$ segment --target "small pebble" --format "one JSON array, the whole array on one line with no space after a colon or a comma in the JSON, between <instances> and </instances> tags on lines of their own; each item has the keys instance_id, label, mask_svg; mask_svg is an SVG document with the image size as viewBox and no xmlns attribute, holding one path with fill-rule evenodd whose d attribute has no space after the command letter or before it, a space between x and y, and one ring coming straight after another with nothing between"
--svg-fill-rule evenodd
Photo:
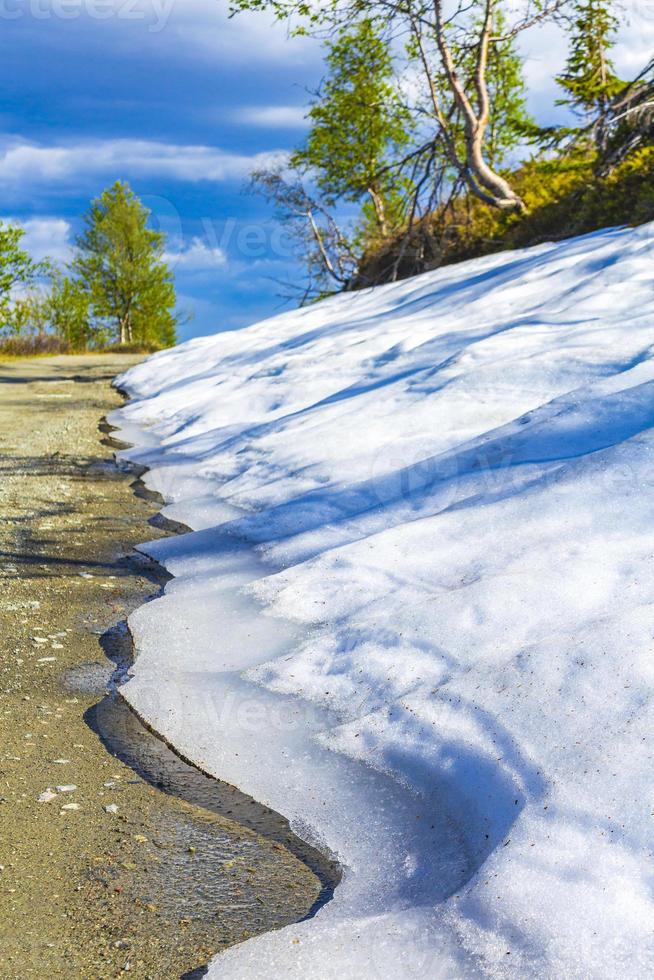
<instances>
[{"instance_id":1,"label":"small pebble","mask_svg":"<svg viewBox=\"0 0 654 980\"><path fill-rule=\"evenodd\" d=\"M105 813L106 812L111 814L115 814L118 813L118 806L115 804L109 804L104 806Z\"/></svg>"},{"instance_id":2,"label":"small pebble","mask_svg":"<svg viewBox=\"0 0 654 980\"><path fill-rule=\"evenodd\" d=\"M41 794L38 798L37 802L42 803L46 803L51 801L56 798L57 794L51 789L49 788Z\"/></svg>"}]
</instances>

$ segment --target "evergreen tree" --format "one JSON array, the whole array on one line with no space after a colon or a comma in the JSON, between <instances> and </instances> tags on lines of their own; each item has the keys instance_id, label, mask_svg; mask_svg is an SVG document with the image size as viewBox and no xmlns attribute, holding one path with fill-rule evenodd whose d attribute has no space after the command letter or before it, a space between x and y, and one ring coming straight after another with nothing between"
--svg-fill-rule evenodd
<instances>
[{"instance_id":1,"label":"evergreen tree","mask_svg":"<svg viewBox=\"0 0 654 980\"><path fill-rule=\"evenodd\" d=\"M118 343L169 346L175 342L176 319L174 312L176 298L171 273L163 258L165 239L164 233L147 228L149 213L126 183L117 182L93 202L85 218L85 231L77 240L78 255L73 267L84 289L88 292L93 313L112 330Z\"/></svg>"},{"instance_id":2,"label":"evergreen tree","mask_svg":"<svg viewBox=\"0 0 654 980\"><path fill-rule=\"evenodd\" d=\"M614 72L609 53L614 44L618 21L611 11L610 0L574 0L574 13L571 23L569 42L569 52L565 70L556 80L566 93L566 97L558 103L568 105L578 114L594 120L604 117L611 99L622 89L623 84Z\"/></svg>"},{"instance_id":3,"label":"evergreen tree","mask_svg":"<svg viewBox=\"0 0 654 980\"><path fill-rule=\"evenodd\" d=\"M382 237L394 230L401 216L402 198L396 175L393 181L387 169L391 152L407 143L408 115L401 105L392 82L392 62L388 47L371 18L364 18L338 36L337 40L329 45L326 59L328 74L318 99L310 109L311 130L303 147L292 156L291 166L314 172L317 186L331 205L337 200L356 201L367 197L373 221Z\"/></svg>"}]
</instances>

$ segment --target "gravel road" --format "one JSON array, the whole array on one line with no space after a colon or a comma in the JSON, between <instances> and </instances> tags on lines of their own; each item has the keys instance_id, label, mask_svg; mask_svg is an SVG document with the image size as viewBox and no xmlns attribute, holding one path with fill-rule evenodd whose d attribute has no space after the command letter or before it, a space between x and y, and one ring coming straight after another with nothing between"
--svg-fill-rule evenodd
<instances>
[{"instance_id":1,"label":"gravel road","mask_svg":"<svg viewBox=\"0 0 654 980\"><path fill-rule=\"evenodd\" d=\"M94 706L103 698L113 666L106 656L128 613L162 587L156 570L130 552L136 543L165 533L148 524L157 508L131 490L132 477L117 470L97 424L120 400L110 380L138 358L114 355L92 355L0 362L0 977L105 978L123 976L171 978L189 975L218 950L247 936L301 919L320 891L315 875L283 847L229 821L159 791L108 752L93 726Z\"/></svg>"}]
</instances>

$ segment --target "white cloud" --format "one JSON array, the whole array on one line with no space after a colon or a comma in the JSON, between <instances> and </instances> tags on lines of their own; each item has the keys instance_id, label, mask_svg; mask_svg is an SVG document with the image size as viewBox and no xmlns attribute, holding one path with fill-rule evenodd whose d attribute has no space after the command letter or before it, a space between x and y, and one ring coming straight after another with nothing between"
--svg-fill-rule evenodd
<instances>
[{"instance_id":1,"label":"white cloud","mask_svg":"<svg viewBox=\"0 0 654 980\"><path fill-rule=\"evenodd\" d=\"M229 18L227 0L177 0L168 19L165 29L162 33L174 40L175 45L181 44L220 58L221 62L238 63L241 67L245 61L253 66L269 63L281 63L286 65L291 62L300 69L320 60L320 44L316 40L304 37L290 37L287 24L274 21L268 12L248 12ZM142 0L146 5L150 0Z\"/></svg>"},{"instance_id":2,"label":"white cloud","mask_svg":"<svg viewBox=\"0 0 654 980\"><path fill-rule=\"evenodd\" d=\"M48 257L59 263L67 263L72 256L71 225L65 220L60 218L44 217L25 219L16 219L10 216L0 218L1 222L20 226L26 231L20 245L27 250L33 259L39 260Z\"/></svg>"},{"instance_id":3,"label":"white cloud","mask_svg":"<svg viewBox=\"0 0 654 980\"><path fill-rule=\"evenodd\" d=\"M179 145L143 140L87 140L68 145L48 146L14 140L5 140L0 149L0 186L44 184L98 175L114 178L137 176L161 177L192 182L206 181L221 182L245 178L254 168L269 166L286 157L282 150L251 155L229 153L215 147L196 145Z\"/></svg>"},{"instance_id":4,"label":"white cloud","mask_svg":"<svg viewBox=\"0 0 654 980\"><path fill-rule=\"evenodd\" d=\"M194 237L187 246L175 247L174 245L166 251L164 258L173 267L184 271L195 272L213 270L226 264L227 258L225 252L219 247L209 245L199 237Z\"/></svg>"},{"instance_id":5,"label":"white cloud","mask_svg":"<svg viewBox=\"0 0 654 980\"><path fill-rule=\"evenodd\" d=\"M306 128L306 108L299 106L254 106L239 109L236 118L257 126L272 128Z\"/></svg>"},{"instance_id":6,"label":"white cloud","mask_svg":"<svg viewBox=\"0 0 654 980\"><path fill-rule=\"evenodd\" d=\"M72 20L88 24L92 30L102 30L106 43L142 49L148 45L160 53L164 47L179 55L180 51L192 51L195 57L203 55L213 60L241 64L245 57L251 57L257 64L278 63L288 64L289 58L299 66L315 61L319 54L319 44L310 38L290 38L287 25L277 21L267 12L248 12L230 18L228 0L14 0L5 4L4 19L12 22L31 19L54 26L61 21L65 28Z\"/></svg>"},{"instance_id":7,"label":"white cloud","mask_svg":"<svg viewBox=\"0 0 654 980\"><path fill-rule=\"evenodd\" d=\"M654 50L654 0L634 0L631 6L629 19L622 24L618 37L618 42L612 56L619 75L627 80L640 72L648 63L652 59Z\"/></svg>"},{"instance_id":8,"label":"white cloud","mask_svg":"<svg viewBox=\"0 0 654 980\"><path fill-rule=\"evenodd\" d=\"M18 219L12 216L0 217L0 223L22 226L25 233L20 245L37 261L47 257L60 264L68 263L73 257L74 246L71 225L66 219L51 217L38 217L26 219ZM216 245L212 245L196 235L187 244L177 237L171 240L164 255L165 261L174 268L189 272L211 271L223 266L228 262L225 250Z\"/></svg>"},{"instance_id":9,"label":"white cloud","mask_svg":"<svg viewBox=\"0 0 654 980\"><path fill-rule=\"evenodd\" d=\"M525 59L525 75L529 92L529 105L540 123L549 123L562 120L568 110L555 106L556 100L561 98L563 94L555 79L564 69L568 47L567 39L561 27L553 23L549 23L524 33L520 39L520 46ZM617 35L615 47L610 54L618 76L626 80L633 77L646 66L654 50L654 0L627 0Z\"/></svg>"}]
</instances>

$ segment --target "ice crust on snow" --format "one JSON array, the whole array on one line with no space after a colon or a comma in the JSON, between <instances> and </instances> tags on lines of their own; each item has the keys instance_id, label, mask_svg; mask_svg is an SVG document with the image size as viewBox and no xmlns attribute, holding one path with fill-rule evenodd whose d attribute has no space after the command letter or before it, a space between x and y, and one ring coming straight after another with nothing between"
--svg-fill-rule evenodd
<instances>
[{"instance_id":1,"label":"ice crust on snow","mask_svg":"<svg viewBox=\"0 0 654 980\"><path fill-rule=\"evenodd\" d=\"M652 732L654 728L654 224L479 259L274 317L244 330L195 340L150 358L118 380L134 399L110 419L135 446L121 455L150 468L143 479L167 501L163 513L194 530L143 547L174 574L163 595L130 617L139 657L123 693L145 719L196 763L288 816L297 832L337 854L346 872L334 898L315 918L234 947L213 960L215 977L651 977L654 973Z\"/></svg>"}]
</instances>

